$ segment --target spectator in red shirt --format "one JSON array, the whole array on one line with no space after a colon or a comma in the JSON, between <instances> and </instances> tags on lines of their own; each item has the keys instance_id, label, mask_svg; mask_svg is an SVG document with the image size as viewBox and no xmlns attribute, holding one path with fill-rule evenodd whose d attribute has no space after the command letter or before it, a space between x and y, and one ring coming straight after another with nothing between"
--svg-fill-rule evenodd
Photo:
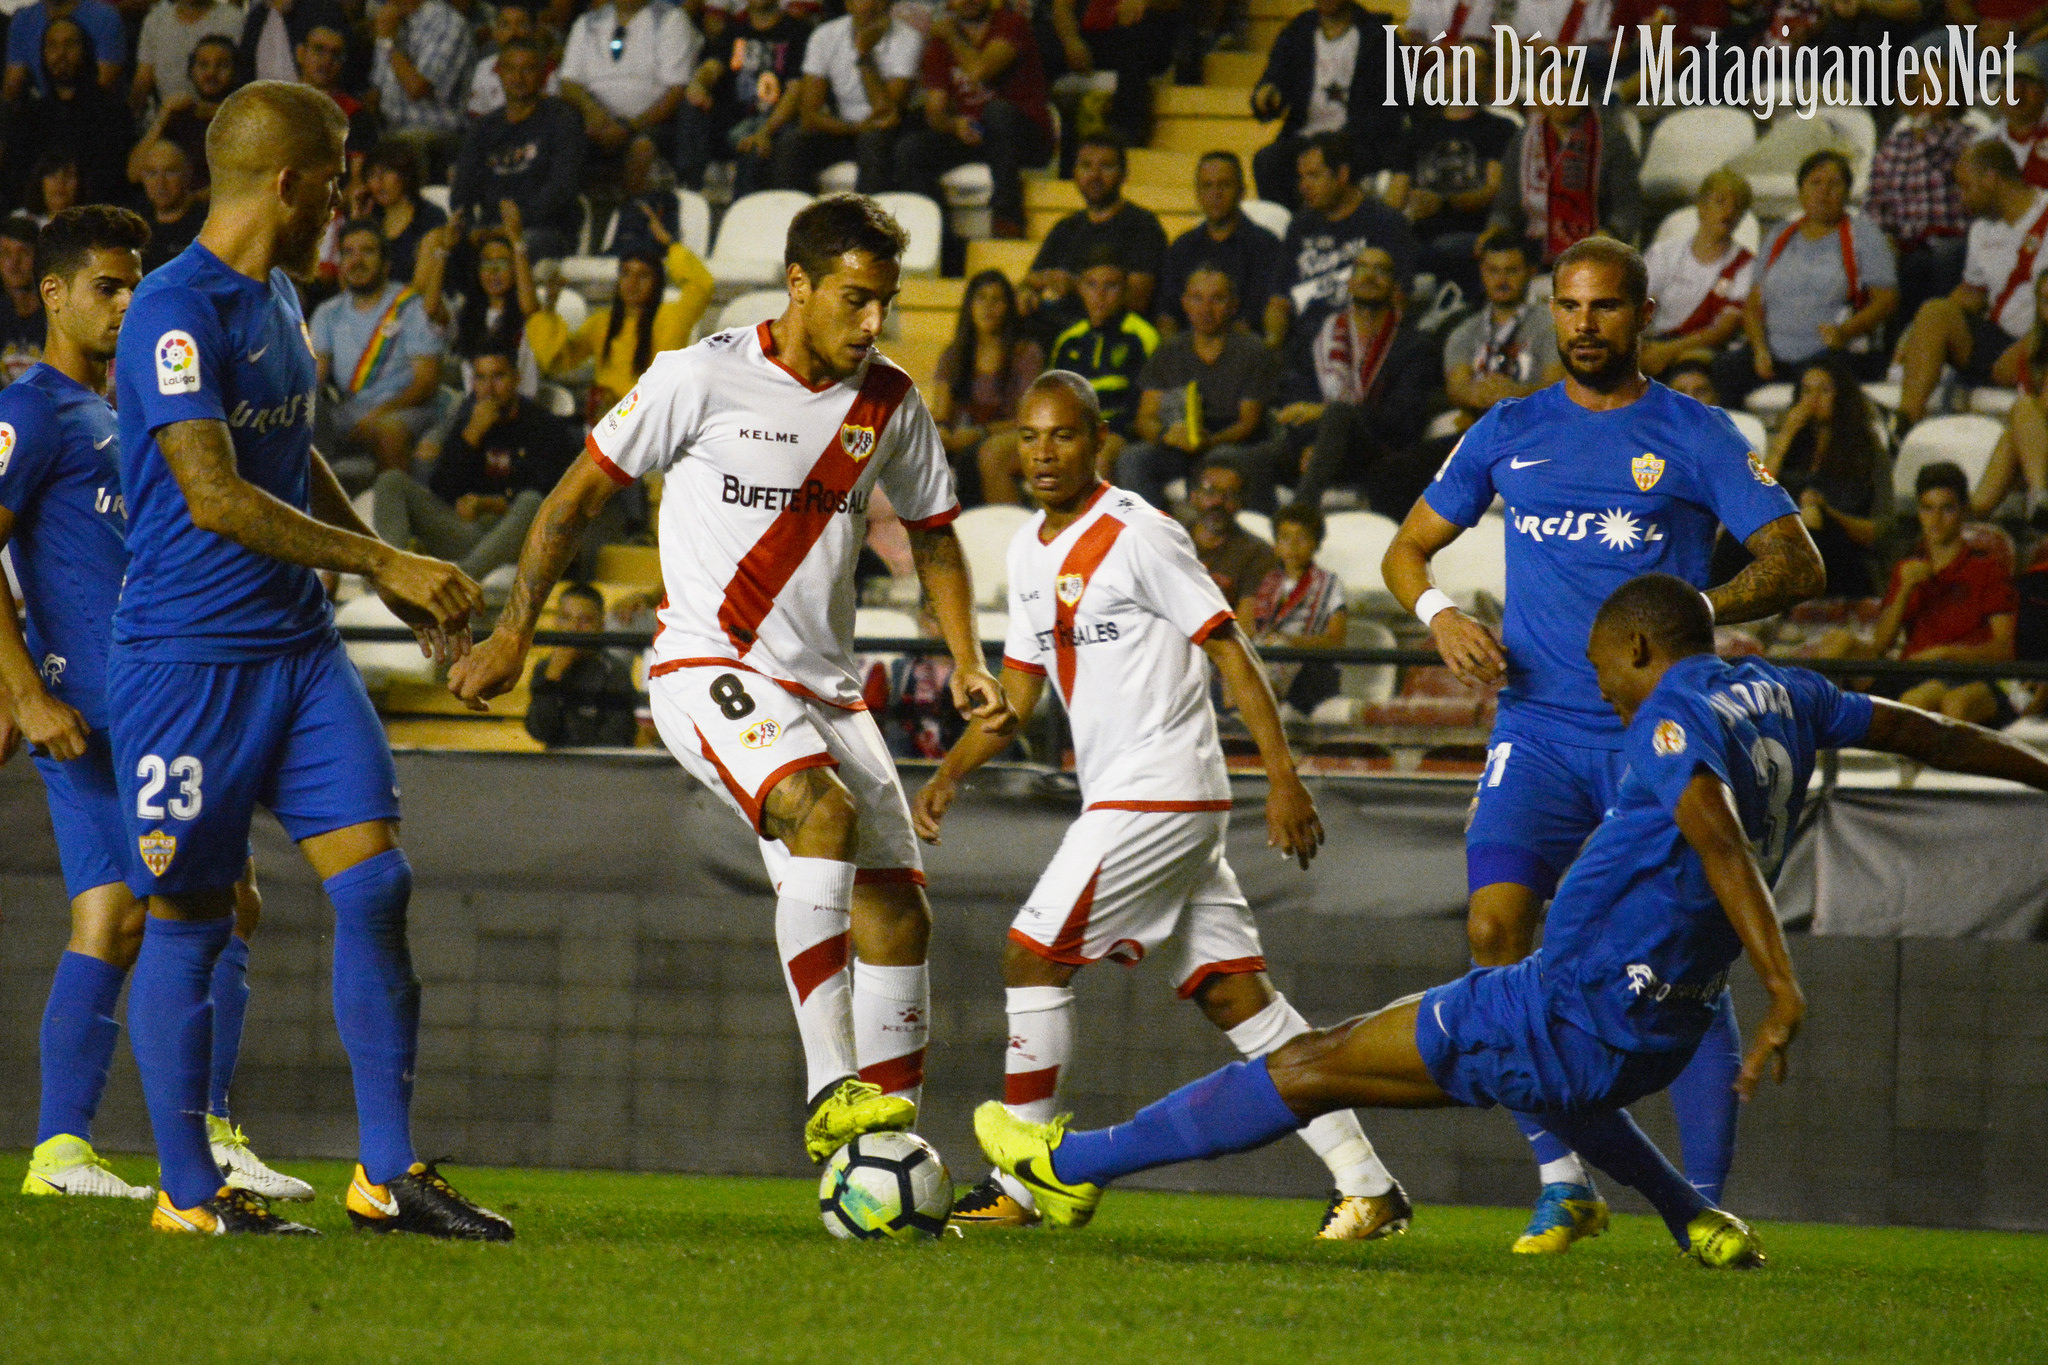
<instances>
[{"instance_id":1,"label":"spectator in red shirt","mask_svg":"<svg viewBox=\"0 0 2048 1365\"><path fill-rule=\"evenodd\" d=\"M2018 600L2008 565L1995 553L1969 544L1962 535L1968 504L1967 476L1950 461L1924 466L1916 480L1918 515L1925 540L1920 549L1897 564L1870 645L1858 649L1833 636L1822 651L1840 656L1888 657L1903 632L1902 660L1921 662L1994 663L2013 659ZM2003 725L2015 717L2009 702L1993 683L1932 678L1899 689L1898 700L1969 723Z\"/></svg>"},{"instance_id":2,"label":"spectator in red shirt","mask_svg":"<svg viewBox=\"0 0 2048 1365\"><path fill-rule=\"evenodd\" d=\"M988 163L993 180L992 225L996 237L1023 238L1024 216L1021 167L1041 163L1051 154L1051 128L1043 66L1028 23L1016 13L986 0L949 0L947 11L933 19L922 62L927 126L908 132L898 144L895 161L899 186L943 203L938 177L961 163Z\"/></svg>"}]
</instances>

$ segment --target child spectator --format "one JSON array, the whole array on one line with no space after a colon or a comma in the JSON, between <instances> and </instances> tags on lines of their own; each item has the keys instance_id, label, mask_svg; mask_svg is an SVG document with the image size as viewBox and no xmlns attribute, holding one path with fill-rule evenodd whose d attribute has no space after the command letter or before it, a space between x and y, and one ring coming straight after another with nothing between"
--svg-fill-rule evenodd
<instances>
[{"instance_id":1,"label":"child spectator","mask_svg":"<svg viewBox=\"0 0 2048 1365\"><path fill-rule=\"evenodd\" d=\"M1238 602L1238 619L1255 644L1304 649L1339 649L1345 645L1348 631L1345 587L1334 574L1313 562L1326 534L1325 518L1319 508L1297 502L1273 514L1274 548L1280 565L1268 572L1253 594ZM1304 717L1312 714L1319 705L1342 690L1338 666L1325 662L1271 665L1270 670L1274 694Z\"/></svg>"}]
</instances>

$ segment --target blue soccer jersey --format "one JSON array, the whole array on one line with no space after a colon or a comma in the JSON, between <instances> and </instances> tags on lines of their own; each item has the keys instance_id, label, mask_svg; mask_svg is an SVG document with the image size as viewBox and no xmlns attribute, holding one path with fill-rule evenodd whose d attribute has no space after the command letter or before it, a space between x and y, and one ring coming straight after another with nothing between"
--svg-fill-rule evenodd
<instances>
[{"instance_id":1,"label":"blue soccer jersey","mask_svg":"<svg viewBox=\"0 0 2048 1365\"><path fill-rule=\"evenodd\" d=\"M1507 597L1502 631L1509 683L1500 696L1501 723L1523 731L1596 747L1620 747L1622 726L1600 697L1585 651L1593 619L1608 596L1629 578L1660 571L1706 587L1716 524L1724 524L1740 540L1797 509L1726 415L1652 381L1644 396L1619 411L1591 412L1570 400L1562 382L1523 399L1500 402L1467 432L1423 496L1433 510L1457 526L1472 527L1499 495L1506 505Z\"/></svg>"},{"instance_id":2,"label":"blue soccer jersey","mask_svg":"<svg viewBox=\"0 0 2048 1365\"><path fill-rule=\"evenodd\" d=\"M1867 696L1842 692L1817 674L1751 659L1732 662L1701 654L1674 663L1626 729L1623 751L1628 765L1617 799L1564 878L1550 909L1540 956L1546 996L1554 1013L1617 1048L1635 1053L1689 1049L1708 1027L1728 969L1743 950L1707 879L1702 862L1678 829L1674 812L1691 777L1703 769L1727 784L1767 879L1774 876L1797 821L1818 750L1859 743L1868 731L1873 705Z\"/></svg>"},{"instance_id":3,"label":"blue soccer jersey","mask_svg":"<svg viewBox=\"0 0 2048 1365\"><path fill-rule=\"evenodd\" d=\"M12 555L25 597L27 644L51 694L76 709L95 730L107 724L104 696L108 632L127 561L115 414L104 398L46 364L39 363L0 393L0 505L13 514Z\"/></svg>"},{"instance_id":4,"label":"blue soccer jersey","mask_svg":"<svg viewBox=\"0 0 2048 1365\"><path fill-rule=\"evenodd\" d=\"M130 578L115 616L114 641L133 658L153 661L232 662L271 657L301 648L332 631L331 611L314 570L253 551L194 525L182 490L161 454L155 434L168 424L213 419L229 425L240 476L297 509L308 510L316 370L294 287L281 270L262 283L233 270L197 242L143 280L123 324L115 367L120 428L121 470L129 514Z\"/></svg>"}]
</instances>

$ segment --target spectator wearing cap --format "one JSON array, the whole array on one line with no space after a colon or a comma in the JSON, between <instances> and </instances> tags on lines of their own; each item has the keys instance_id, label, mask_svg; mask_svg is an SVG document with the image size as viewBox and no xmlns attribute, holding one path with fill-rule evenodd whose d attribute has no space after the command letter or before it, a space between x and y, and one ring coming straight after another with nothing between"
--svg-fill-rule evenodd
<instances>
[{"instance_id":1,"label":"spectator wearing cap","mask_svg":"<svg viewBox=\"0 0 2048 1365\"><path fill-rule=\"evenodd\" d=\"M666 157L678 154L676 120L683 103L685 87L697 65L704 38L681 8L654 0L612 0L579 16L570 28L559 71L562 95L582 114L591 151L606 167L613 166L634 140L645 137Z\"/></svg>"},{"instance_id":2,"label":"spectator wearing cap","mask_svg":"<svg viewBox=\"0 0 2048 1365\"><path fill-rule=\"evenodd\" d=\"M195 94L188 71L188 66L194 47L201 38L218 35L229 43L231 55L244 23L241 10L220 0L157 0L144 18L136 44L135 67L130 96L131 106L138 115L146 114L152 105Z\"/></svg>"},{"instance_id":3,"label":"spectator wearing cap","mask_svg":"<svg viewBox=\"0 0 2048 1365\"><path fill-rule=\"evenodd\" d=\"M1283 257L1280 239L1242 213L1245 185L1243 165L1233 151L1212 151L1201 156L1195 171L1195 194L1204 219L1168 245L1153 293L1153 319L1164 333L1188 325L1181 302L1189 278L1198 266L1214 266L1231 280L1239 326L1259 319L1244 317L1247 307L1256 316L1278 289Z\"/></svg>"},{"instance_id":4,"label":"spectator wearing cap","mask_svg":"<svg viewBox=\"0 0 2048 1365\"><path fill-rule=\"evenodd\" d=\"M472 228L501 223L501 204L515 205L529 251L537 259L559 258L573 251L581 213L578 196L585 141L583 120L566 100L542 94L546 68L545 52L537 38L508 39L496 59L504 100L501 107L473 121L465 132L452 177L451 207Z\"/></svg>"},{"instance_id":5,"label":"spectator wearing cap","mask_svg":"<svg viewBox=\"0 0 2048 1365\"><path fill-rule=\"evenodd\" d=\"M14 381L40 361L45 337L45 320L34 263L39 225L28 215L17 212L0 221L0 288L5 288L5 302L0 304L0 386Z\"/></svg>"},{"instance_id":6,"label":"spectator wearing cap","mask_svg":"<svg viewBox=\"0 0 2048 1365\"><path fill-rule=\"evenodd\" d=\"M66 18L78 26L86 44L85 68L101 89L118 91L127 60L127 33L119 10L101 0L40 0L13 13L6 30L6 70L0 94L8 104L17 104L32 87L36 95L47 96L51 88L49 76L42 68L45 31L53 21Z\"/></svg>"},{"instance_id":7,"label":"spectator wearing cap","mask_svg":"<svg viewBox=\"0 0 2048 1365\"><path fill-rule=\"evenodd\" d=\"M432 166L438 167L455 146L463 125L466 90L462 83L474 60L475 44L467 19L445 0L385 0L373 15L374 52L371 81L385 137L412 142Z\"/></svg>"},{"instance_id":8,"label":"spectator wearing cap","mask_svg":"<svg viewBox=\"0 0 2048 1365\"><path fill-rule=\"evenodd\" d=\"M208 183L205 134L222 101L235 89L235 50L231 40L219 35L205 35L196 40L187 59L188 91L166 99L135 150L129 153L127 172L130 181L140 181L137 159L140 149L157 140L172 141L182 148L195 183L202 187Z\"/></svg>"},{"instance_id":9,"label":"spectator wearing cap","mask_svg":"<svg viewBox=\"0 0 2048 1365\"><path fill-rule=\"evenodd\" d=\"M1944 365L1953 366L1963 384L2014 383L2015 375L1997 375L1998 365L2015 340L2028 334L2034 323L2034 279L2048 269L2048 250L2042 250L2048 231L2048 192L2023 182L2009 147L1998 139L1986 139L1967 148L1956 163L1955 176L1963 206L1971 215L1961 284L1947 296L1923 304L1897 347L1903 373L1898 420L1903 431L1923 419Z\"/></svg>"},{"instance_id":10,"label":"spectator wearing cap","mask_svg":"<svg viewBox=\"0 0 2048 1365\"><path fill-rule=\"evenodd\" d=\"M1381 169L1400 138L1402 109L1386 107L1385 62L1378 59L1380 39L1392 16L1366 9L1350 0L1317 0L1313 9L1293 17L1275 37L1265 69L1251 95L1252 112L1259 121L1281 121L1276 139L1253 156L1253 172L1260 197L1295 209L1300 205L1297 165L1310 140L1324 134L1341 135L1354 151L1345 161L1362 176Z\"/></svg>"},{"instance_id":11,"label":"spectator wearing cap","mask_svg":"<svg viewBox=\"0 0 2048 1365\"><path fill-rule=\"evenodd\" d=\"M1961 281L1969 216L1963 206L1954 173L1958 161L1975 134L1959 120L1940 83L1943 50L1933 42L1921 47L1923 74L1915 89L1900 91L1905 112L1877 146L1863 208L1890 239L1897 258L1901 316L1912 318L1927 300L1950 293Z\"/></svg>"},{"instance_id":12,"label":"spectator wearing cap","mask_svg":"<svg viewBox=\"0 0 2048 1365\"><path fill-rule=\"evenodd\" d=\"M847 0L846 13L817 27L804 50L799 91L799 126L786 132L776 147L776 180L781 187L811 192L821 169L837 161L853 159L858 167L856 190L872 195L892 187L895 145L901 134L913 84L921 66L924 38L915 28L892 16L887 0Z\"/></svg>"}]
</instances>

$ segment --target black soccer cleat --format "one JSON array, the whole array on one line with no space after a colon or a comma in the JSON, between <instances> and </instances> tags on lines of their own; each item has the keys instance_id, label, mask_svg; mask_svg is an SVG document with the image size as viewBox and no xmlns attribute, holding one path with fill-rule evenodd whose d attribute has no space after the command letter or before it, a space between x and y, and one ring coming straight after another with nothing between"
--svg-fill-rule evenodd
<instances>
[{"instance_id":1,"label":"black soccer cleat","mask_svg":"<svg viewBox=\"0 0 2048 1365\"><path fill-rule=\"evenodd\" d=\"M508 1220L460 1195L438 1172L436 1163L415 1162L406 1173L380 1186L369 1181L363 1166L357 1164L344 1202L354 1227L379 1233L404 1232L450 1240L508 1242L514 1239L514 1229Z\"/></svg>"},{"instance_id":2,"label":"black soccer cleat","mask_svg":"<svg viewBox=\"0 0 2048 1365\"><path fill-rule=\"evenodd\" d=\"M280 1217L270 1211L264 1199L243 1189L223 1186L213 1197L190 1209L177 1209L167 1192L160 1192L152 1213L151 1227L158 1231L183 1234L222 1235L319 1236L317 1229Z\"/></svg>"}]
</instances>

